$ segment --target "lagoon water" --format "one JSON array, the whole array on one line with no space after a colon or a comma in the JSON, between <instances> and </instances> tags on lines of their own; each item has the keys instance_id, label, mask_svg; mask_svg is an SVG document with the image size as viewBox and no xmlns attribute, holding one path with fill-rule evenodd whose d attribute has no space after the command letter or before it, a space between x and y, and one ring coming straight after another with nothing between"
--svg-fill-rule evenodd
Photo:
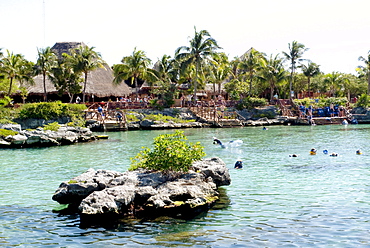
<instances>
[{"instance_id":1,"label":"lagoon water","mask_svg":"<svg viewBox=\"0 0 370 248\"><path fill-rule=\"evenodd\" d=\"M223 159L230 170L232 184L221 189L222 197L216 206L208 212L191 220L180 220L164 218L153 221L128 220L114 227L80 228L78 215L61 216L51 211L60 205L51 200L52 195L62 181L68 180L84 172L90 168L126 171L130 163L130 158L137 154L143 146L150 147L155 136L174 131L136 131L109 133L109 139L89 143L58 147L43 148L0 150L0 247L114 247L118 246L133 247L145 246L167 247L370 247L370 125L328 126L274 126L265 131L260 127L250 127L226 129L184 129L184 133L191 142L201 141L209 158L216 156ZM240 139L244 142L240 147L223 149L212 143L213 135L225 142ZM244 160L244 169L234 171L233 166L238 158ZM337 158L321 153L324 149L340 154ZM308 155L311 148L316 148L319 152L314 156ZM362 149L364 155L355 155L356 149ZM299 154L299 157L288 157L292 153Z\"/></svg>"}]
</instances>

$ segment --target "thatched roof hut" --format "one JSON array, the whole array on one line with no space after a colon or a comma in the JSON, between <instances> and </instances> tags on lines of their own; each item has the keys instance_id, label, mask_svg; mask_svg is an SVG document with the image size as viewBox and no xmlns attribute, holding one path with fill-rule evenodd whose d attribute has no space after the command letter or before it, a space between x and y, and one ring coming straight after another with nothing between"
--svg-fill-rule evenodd
<instances>
[{"instance_id":1,"label":"thatched roof hut","mask_svg":"<svg viewBox=\"0 0 370 248\"><path fill-rule=\"evenodd\" d=\"M87 97L91 97L93 95L99 98L107 98L114 97L127 96L131 94L131 90L129 86L123 81L120 85L114 85L113 82L114 77L112 69L106 64L104 64L104 68L99 68L95 70L88 73L87 83L86 88L86 93ZM60 59L63 53L69 53L70 49L72 49L85 44L81 42L58 42L51 48L57 55ZM34 86L30 86L28 89L30 95L43 95L44 91L43 84L43 79L42 75L39 75L34 78L35 82ZM46 78L46 89L48 94L57 94L57 90L48 78Z\"/></svg>"}]
</instances>

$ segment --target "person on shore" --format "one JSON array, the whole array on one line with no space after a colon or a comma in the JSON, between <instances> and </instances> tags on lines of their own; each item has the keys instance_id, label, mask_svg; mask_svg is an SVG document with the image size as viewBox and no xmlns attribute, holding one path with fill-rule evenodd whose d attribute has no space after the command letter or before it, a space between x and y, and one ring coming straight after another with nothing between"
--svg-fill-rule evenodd
<instances>
[{"instance_id":1,"label":"person on shore","mask_svg":"<svg viewBox=\"0 0 370 248\"><path fill-rule=\"evenodd\" d=\"M310 105L307 110L308 110L308 115L312 120L313 114L313 107Z\"/></svg>"},{"instance_id":2,"label":"person on shore","mask_svg":"<svg viewBox=\"0 0 370 248\"><path fill-rule=\"evenodd\" d=\"M98 120L101 119L102 121L103 117L103 109L101 105L98 105L97 112L98 110Z\"/></svg>"},{"instance_id":3,"label":"person on shore","mask_svg":"<svg viewBox=\"0 0 370 248\"><path fill-rule=\"evenodd\" d=\"M305 106L301 103L299 107L299 118L303 118L305 114Z\"/></svg>"},{"instance_id":4,"label":"person on shore","mask_svg":"<svg viewBox=\"0 0 370 248\"><path fill-rule=\"evenodd\" d=\"M242 160L238 159L240 160L237 160L234 166L235 169L242 169L243 168L243 164Z\"/></svg>"},{"instance_id":5,"label":"person on shore","mask_svg":"<svg viewBox=\"0 0 370 248\"><path fill-rule=\"evenodd\" d=\"M121 123L122 121L122 114L119 112L117 112L116 116L117 120L116 118L117 122L117 123Z\"/></svg>"},{"instance_id":6,"label":"person on shore","mask_svg":"<svg viewBox=\"0 0 370 248\"><path fill-rule=\"evenodd\" d=\"M329 110L330 116L333 117L334 117L334 112L335 112L333 103L330 103Z\"/></svg>"}]
</instances>

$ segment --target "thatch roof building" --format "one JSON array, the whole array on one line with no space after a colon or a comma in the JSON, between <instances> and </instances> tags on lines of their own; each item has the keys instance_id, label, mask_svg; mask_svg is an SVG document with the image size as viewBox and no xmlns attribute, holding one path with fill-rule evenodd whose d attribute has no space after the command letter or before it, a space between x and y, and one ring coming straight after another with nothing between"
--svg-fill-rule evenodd
<instances>
[{"instance_id":1,"label":"thatch roof building","mask_svg":"<svg viewBox=\"0 0 370 248\"><path fill-rule=\"evenodd\" d=\"M130 87L123 81L120 85L114 85L113 82L114 77L112 69L106 64L104 64L104 68L99 68L93 71L89 71L88 75L86 89L87 100L92 96L99 98L112 98L131 95L131 91ZM81 45L86 45L81 42L57 42L52 48L52 49L60 59L63 53L69 53L70 49L76 48ZM28 89L30 95L38 95L42 96L44 92L43 83L43 75L39 75L34 78L35 82L34 86L30 86ZM46 78L46 88L48 95L53 95L57 94L57 90L48 78Z\"/></svg>"}]
</instances>

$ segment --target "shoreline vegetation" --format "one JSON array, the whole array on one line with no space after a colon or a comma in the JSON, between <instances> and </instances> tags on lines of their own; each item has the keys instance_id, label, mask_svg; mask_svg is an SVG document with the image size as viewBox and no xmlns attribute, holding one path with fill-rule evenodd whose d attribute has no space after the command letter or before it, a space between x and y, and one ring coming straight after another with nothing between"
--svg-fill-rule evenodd
<instances>
[{"instance_id":1,"label":"shoreline vegetation","mask_svg":"<svg viewBox=\"0 0 370 248\"><path fill-rule=\"evenodd\" d=\"M100 53L82 42L57 42L53 47L39 48L37 62L27 61L23 55L0 49L0 124L20 123L22 129L35 129L54 122L71 127L85 127L88 120L91 127L103 126L105 131L108 124L117 125L119 130L198 127L217 127L255 125L268 125L272 119L279 119L272 124L313 124L313 117L334 118L338 117L351 123L353 115L350 111L356 107L367 108L370 104L370 50L367 56L357 58L362 64L356 68L357 75L335 72L324 74L318 65L303 56L308 49L305 45L293 40L281 54L268 56L252 47L239 57L230 60L215 38L206 30L198 30L194 26L194 36L189 39L189 44L177 47L173 56L165 55L153 64L144 51L134 48L132 54L123 57L120 63L110 67L104 61ZM164 111L172 107L188 107L188 117L158 113L154 115L118 107L108 109L108 103L121 106L137 106ZM104 113L101 106L96 106L90 111L91 105L107 103ZM90 120L86 117L89 110L91 114ZM32 92L32 86L38 88L36 92ZM369 118L362 116L364 121ZM67 100L69 104L61 103Z\"/></svg>"},{"instance_id":2,"label":"shoreline vegetation","mask_svg":"<svg viewBox=\"0 0 370 248\"><path fill-rule=\"evenodd\" d=\"M145 51L135 48L131 54L122 58L121 63L108 66L99 52L81 42L57 42L53 48L48 47L38 49L38 57L36 62L27 61L22 54L18 54L0 49L0 95L14 98L16 102L39 101L42 94L42 101L61 99L86 103L113 100L124 97L137 102L141 99L150 99L153 104L159 103L163 107L169 107L177 100L187 98L188 102L196 103L203 100L215 100L219 97L229 100L237 101L252 97L272 101L276 99L301 99L306 97L312 99L334 97L346 97L348 102L355 102L354 99L364 94L370 95L370 50L366 57L360 56L358 59L361 65L354 69L355 74L346 74L338 72L324 73L320 70L320 66L304 56L309 48L295 40L288 44L287 50L275 55L268 55L252 47L238 57L230 60L215 38L206 30L198 30L194 26L194 36L189 39L189 44L179 46L174 52L174 56L164 55L154 63L147 56ZM126 86L122 91L118 90L118 86ZM32 85L39 89L32 91ZM108 73L103 75L102 70Z\"/></svg>"},{"instance_id":3,"label":"shoreline vegetation","mask_svg":"<svg viewBox=\"0 0 370 248\"><path fill-rule=\"evenodd\" d=\"M71 144L79 142L86 142L99 139L92 131L109 131L105 126L109 120L99 119L98 115L93 119L86 120L86 104L68 104L58 101L54 102L44 102L20 105L16 107L9 104L0 108L2 115L0 122L0 147L39 147ZM126 128L120 130L142 130L196 128L209 128L253 126L284 125L311 125L309 116L298 116L291 118L282 115L282 111L276 104L257 107L245 106L240 110L230 107L223 110L215 109L219 114L223 114L223 119L218 119L217 123L202 116L190 108L141 109L119 110L125 118ZM339 113L331 113L326 106L334 103L346 105L345 99L341 98L335 99L325 99L315 102L305 99L296 101L296 110L301 114L301 106L314 105L312 111L315 117L311 118L319 124L342 124L342 120L356 120L356 123L348 122L354 124L370 123L370 116L367 108L361 107L368 98L364 99L360 98L356 105L352 105L345 116ZM121 125L120 120L114 119L112 124ZM102 118L108 118L103 113ZM115 128L110 131L118 131ZM203 108L197 107L198 111ZM324 122L319 123L319 119Z\"/></svg>"}]
</instances>

